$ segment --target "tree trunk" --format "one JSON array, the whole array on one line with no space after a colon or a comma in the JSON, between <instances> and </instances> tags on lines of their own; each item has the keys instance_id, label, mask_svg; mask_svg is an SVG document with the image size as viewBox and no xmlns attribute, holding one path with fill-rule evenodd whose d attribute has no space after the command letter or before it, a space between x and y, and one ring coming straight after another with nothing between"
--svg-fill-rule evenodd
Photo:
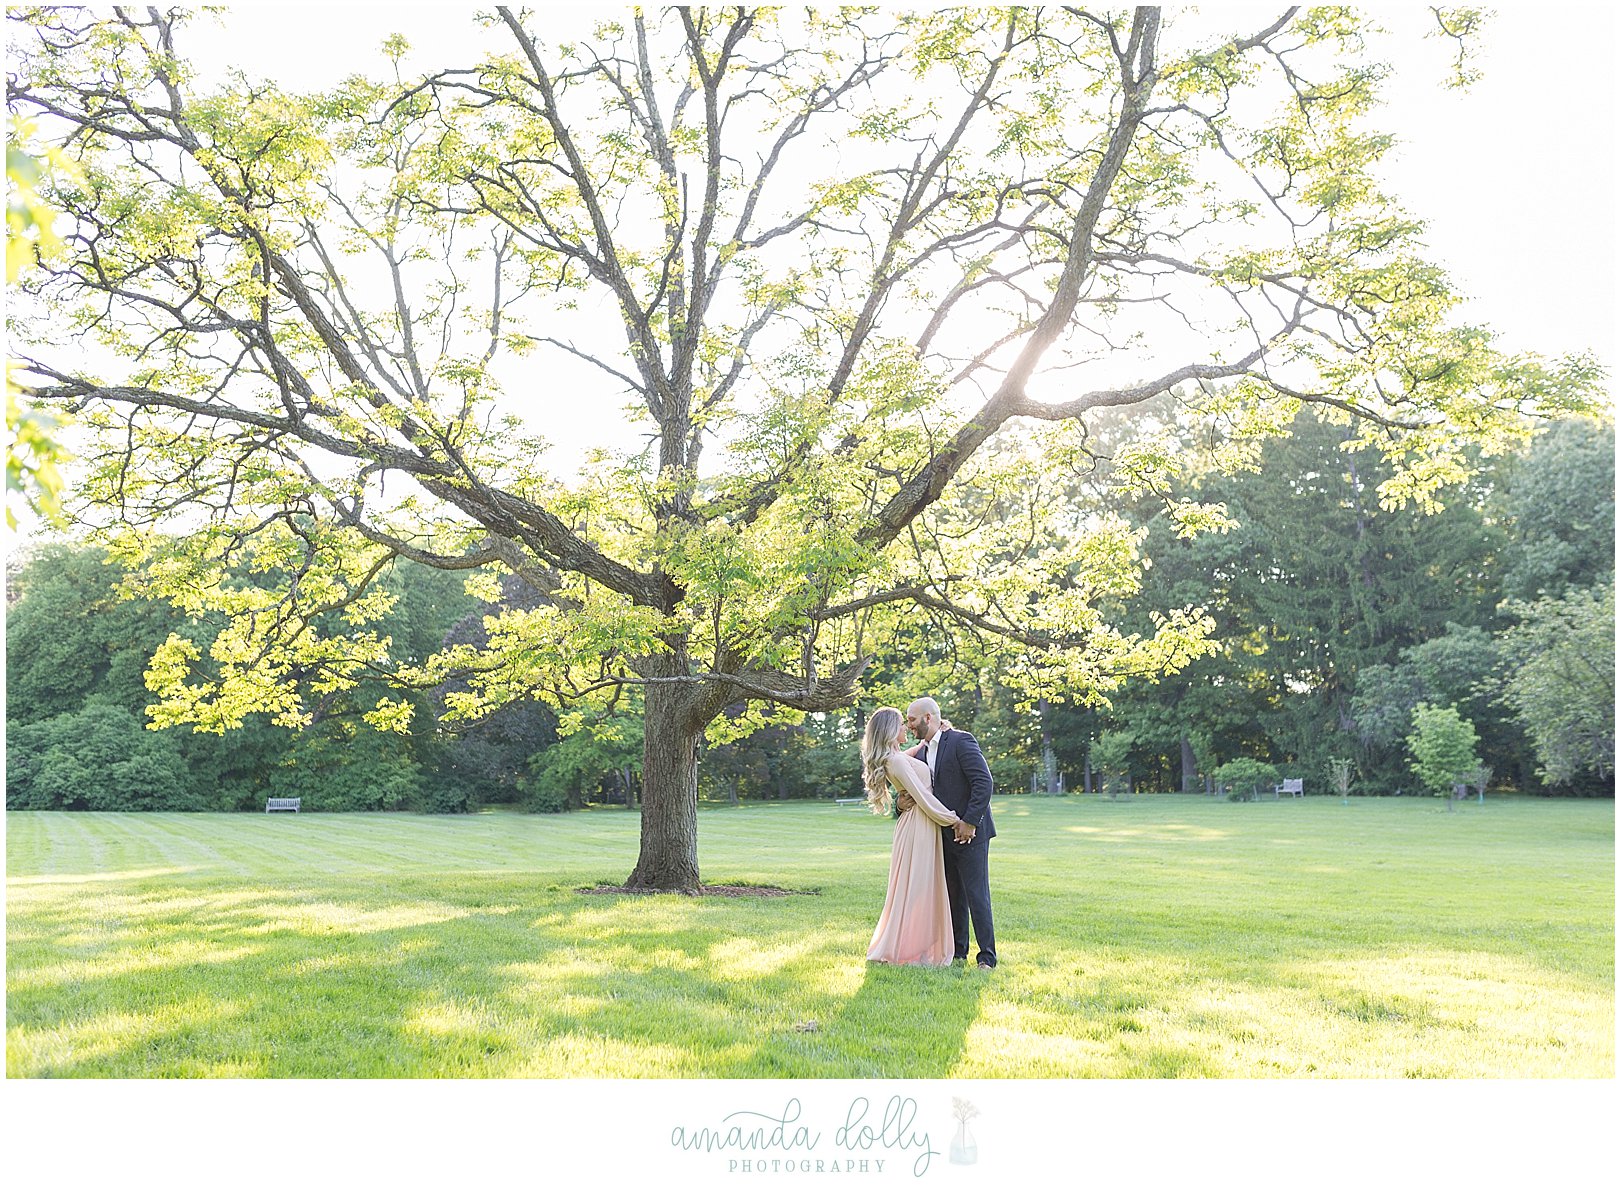
<instances>
[{"instance_id":1,"label":"tree trunk","mask_svg":"<svg viewBox=\"0 0 1621 1189\"><path fill-rule=\"evenodd\" d=\"M1183 734L1180 741L1181 759L1181 791L1185 794L1195 794L1198 777L1196 758L1191 742L1187 735Z\"/></svg>"},{"instance_id":2,"label":"tree trunk","mask_svg":"<svg viewBox=\"0 0 1621 1189\"><path fill-rule=\"evenodd\" d=\"M652 889L697 894L700 882L697 849L697 755L705 724L697 721L697 699L683 687L654 683L647 687L644 716L645 729L640 857L625 886L632 889Z\"/></svg>"},{"instance_id":3,"label":"tree trunk","mask_svg":"<svg viewBox=\"0 0 1621 1189\"><path fill-rule=\"evenodd\" d=\"M1057 763L1052 744L1049 717L1049 704L1044 696L1038 700L1041 726L1042 766L1042 773L1045 795L1057 795Z\"/></svg>"}]
</instances>

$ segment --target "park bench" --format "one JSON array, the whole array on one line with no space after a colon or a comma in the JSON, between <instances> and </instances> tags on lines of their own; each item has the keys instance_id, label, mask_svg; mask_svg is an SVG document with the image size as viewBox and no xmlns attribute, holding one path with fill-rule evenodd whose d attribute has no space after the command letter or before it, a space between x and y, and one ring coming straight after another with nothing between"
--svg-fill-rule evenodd
<instances>
[{"instance_id":1,"label":"park bench","mask_svg":"<svg viewBox=\"0 0 1621 1189\"><path fill-rule=\"evenodd\" d=\"M847 797L845 798L837 798L834 802L838 806L866 804L866 797Z\"/></svg>"},{"instance_id":2,"label":"park bench","mask_svg":"<svg viewBox=\"0 0 1621 1189\"><path fill-rule=\"evenodd\" d=\"M1303 779L1296 778L1284 780L1274 787L1275 799L1279 799L1281 793L1287 792L1294 796L1303 796Z\"/></svg>"},{"instance_id":3,"label":"park bench","mask_svg":"<svg viewBox=\"0 0 1621 1189\"><path fill-rule=\"evenodd\" d=\"M291 812L295 813L300 812L301 798L268 798L266 805L265 812Z\"/></svg>"}]
</instances>

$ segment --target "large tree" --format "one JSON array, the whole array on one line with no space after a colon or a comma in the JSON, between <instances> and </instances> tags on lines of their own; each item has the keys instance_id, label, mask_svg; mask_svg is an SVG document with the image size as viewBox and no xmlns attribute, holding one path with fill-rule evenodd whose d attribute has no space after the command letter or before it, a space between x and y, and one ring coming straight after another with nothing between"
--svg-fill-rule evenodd
<instances>
[{"instance_id":1,"label":"large tree","mask_svg":"<svg viewBox=\"0 0 1621 1189\"><path fill-rule=\"evenodd\" d=\"M1310 402L1396 466L1379 499L1426 500L1463 473L1466 444L1495 449L1523 435L1523 416L1590 401L1593 367L1499 356L1485 331L1448 321L1457 297L1420 250L1421 225L1382 192L1376 166L1393 139L1368 123L1387 69L1368 52L1365 20L1346 9L1288 9L1235 33L1159 11L1013 8L915 13L685 8L631 13L580 36L542 37L548 17L497 8L484 58L411 76L400 38L384 43L393 67L320 95L293 95L270 81L207 79L185 58L181 12L21 10L10 104L66 145L84 173L51 193L69 219L63 254L36 273L40 321L20 327L28 396L81 411L101 432L78 515L98 521L150 591L230 616L204 680L184 639L153 659L158 720L226 730L256 707L298 725L308 697L379 671L424 688L460 671L472 684L450 712L472 717L513 698L604 702L634 684L646 697L642 845L631 886L696 888L696 755L706 727L744 731L762 714L717 718L728 704L822 712L850 704L871 654L898 625L924 617L969 633L1027 694L1071 699L1199 655L1211 625L1192 608L1168 608L1147 638L1114 631L1099 608L1138 587L1137 537L1117 518L1068 525L1041 473L1086 460L1088 416L1170 393L1239 429L1231 462ZM458 570L506 569L550 593L547 605L493 622L487 645L404 666L367 626L387 605L373 581L394 555ZM626 399L632 424L588 481L568 485L539 465L547 411ZM1146 447L1121 465L1130 482L1152 488L1177 469L1174 454ZM277 590L233 590L218 577L244 561L287 577ZM550 358L592 362L600 384L560 383ZM1187 532L1220 522L1216 510L1178 502L1170 512ZM1020 422L1028 452L980 452L991 435ZM1474 15L1439 12L1438 32L1462 39ZM373 722L403 729L406 703L382 702ZM349 630L316 632L311 621L337 608ZM62 345L72 332L104 347L106 358Z\"/></svg>"},{"instance_id":2,"label":"large tree","mask_svg":"<svg viewBox=\"0 0 1621 1189\"><path fill-rule=\"evenodd\" d=\"M1491 510L1504 524L1508 535L1502 593L1511 598L1526 600L1563 595L1572 588L1596 586L1615 571L1615 438L1613 424L1589 419L1565 419L1552 423L1513 462Z\"/></svg>"},{"instance_id":3,"label":"large tree","mask_svg":"<svg viewBox=\"0 0 1621 1189\"><path fill-rule=\"evenodd\" d=\"M1509 609L1521 620L1502 637L1506 664L1502 679L1503 700L1516 711L1530 735L1546 781L1564 785L1584 771L1613 784L1615 764L1615 587L1613 575L1591 588L1572 589L1560 598L1545 598L1531 604L1509 603Z\"/></svg>"}]
</instances>

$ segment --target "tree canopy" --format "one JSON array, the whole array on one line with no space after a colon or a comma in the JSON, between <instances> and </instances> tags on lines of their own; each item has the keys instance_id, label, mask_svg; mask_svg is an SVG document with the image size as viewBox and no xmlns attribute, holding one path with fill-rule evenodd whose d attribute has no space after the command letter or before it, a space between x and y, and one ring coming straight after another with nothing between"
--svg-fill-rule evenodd
<instances>
[{"instance_id":1,"label":"tree canopy","mask_svg":"<svg viewBox=\"0 0 1621 1189\"><path fill-rule=\"evenodd\" d=\"M1508 668L1502 695L1526 723L1547 780L1564 783L1584 768L1613 779L1615 755L1615 587L1613 569L1607 580L1590 588L1572 590L1562 596L1513 607L1521 620L1505 636L1505 650Z\"/></svg>"},{"instance_id":2,"label":"tree canopy","mask_svg":"<svg viewBox=\"0 0 1621 1189\"><path fill-rule=\"evenodd\" d=\"M1029 697L1093 698L1132 674L1163 675L1210 651L1212 622L1193 604L1158 607L1144 631L1122 631L1109 611L1141 588L1140 534L1115 514L1077 520L1049 479L1094 457L1088 428L1101 410L1135 408L1169 393L1195 416L1228 426L1218 467L1244 466L1308 404L1390 465L1378 502L1434 504L1477 458L1525 441L1529 415L1593 407L1596 366L1502 355L1485 329L1453 320L1459 294L1422 252L1422 223L1383 192L1377 166L1393 139L1371 123L1387 68L1367 51L1365 19L1345 9L1291 9L1235 32L1193 15L1026 8L916 12L696 9L629 12L578 37L545 38L535 13L496 8L484 57L413 76L394 37L376 71L319 94L295 94L268 80L208 78L186 59L183 11L18 9L11 101L74 159L48 196L67 216L62 250L27 281L37 317L18 326L26 395L77 411L100 432L77 511L133 569L137 589L226 619L209 652L176 633L151 662L156 721L226 731L257 710L288 726L309 722L312 700L380 675L407 689L462 681L446 712L467 719L519 698L606 709L633 686L645 699L643 843L632 886L695 889L697 742L755 728L776 712L837 710L855 699L875 651L922 618L948 625ZM547 597L491 619L484 643L404 658L375 627L391 601L377 579L396 556L471 575L485 592L507 571ZM578 484L542 466L547 409L628 400L623 435ZM1114 456L1122 488L1162 493L1182 463L1151 435ZM1166 515L1186 535L1227 526L1221 506L1167 498ZM601 387L559 391L547 358L588 359ZM385 696L367 715L375 727L409 730L412 702ZM1441 32L1461 36L1473 18L1440 12ZM997 433L1018 435L1023 450L983 450ZM227 582L239 565L267 580Z\"/></svg>"}]
</instances>

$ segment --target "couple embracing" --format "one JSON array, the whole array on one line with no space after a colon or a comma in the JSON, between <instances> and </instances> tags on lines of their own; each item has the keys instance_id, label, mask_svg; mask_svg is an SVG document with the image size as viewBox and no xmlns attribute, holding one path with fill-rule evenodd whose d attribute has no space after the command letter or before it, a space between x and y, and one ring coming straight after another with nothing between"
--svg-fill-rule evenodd
<instances>
[{"instance_id":1,"label":"couple embracing","mask_svg":"<svg viewBox=\"0 0 1621 1189\"><path fill-rule=\"evenodd\" d=\"M869 718L861 749L864 784L872 812L886 815L898 807L886 898L867 956L870 961L941 966L967 958L970 924L978 944L977 965L986 970L997 964L988 882L988 843L996 835L990 812L992 778L975 737L942 721L936 700L924 697L912 703L904 716L894 708L882 707ZM906 751L908 730L921 745Z\"/></svg>"}]
</instances>

